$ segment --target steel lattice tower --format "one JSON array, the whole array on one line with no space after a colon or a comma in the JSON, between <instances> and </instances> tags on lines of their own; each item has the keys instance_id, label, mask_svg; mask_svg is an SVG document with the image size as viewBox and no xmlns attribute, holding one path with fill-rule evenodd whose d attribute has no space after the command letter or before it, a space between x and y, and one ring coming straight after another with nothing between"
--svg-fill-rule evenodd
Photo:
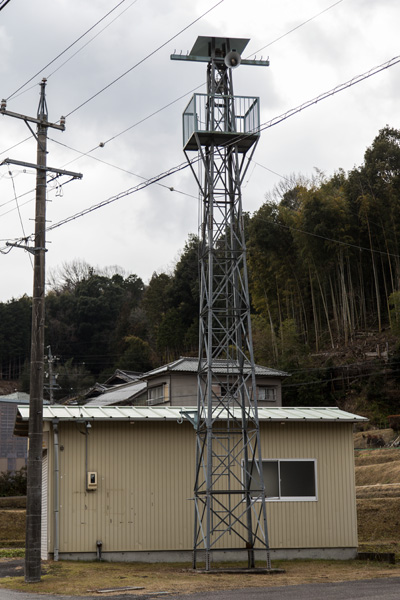
<instances>
[{"instance_id":1,"label":"steel lattice tower","mask_svg":"<svg viewBox=\"0 0 400 600\"><path fill-rule=\"evenodd\" d=\"M245 39L199 37L189 55L171 55L172 59L207 62L207 94L194 94L183 114L184 151L199 186L202 208L200 232L200 304L198 384L198 408L196 418L196 466L194 492L195 518L193 567L197 565L199 552L205 553L206 570L210 569L211 553L218 550L247 550L249 569L254 567L254 549L264 549L268 569L270 561L264 487L262 469L255 375L251 329L241 186L259 137L259 98L233 96L232 69L240 64L269 65L268 61L241 61L240 55L249 41ZM188 152L198 151L200 167L197 173Z\"/></svg>"}]
</instances>

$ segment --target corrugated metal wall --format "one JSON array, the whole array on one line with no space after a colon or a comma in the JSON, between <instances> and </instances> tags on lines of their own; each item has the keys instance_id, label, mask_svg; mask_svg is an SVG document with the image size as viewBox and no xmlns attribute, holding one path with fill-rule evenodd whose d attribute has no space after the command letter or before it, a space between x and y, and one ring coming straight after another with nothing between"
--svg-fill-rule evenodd
<instances>
[{"instance_id":1,"label":"corrugated metal wall","mask_svg":"<svg viewBox=\"0 0 400 600\"><path fill-rule=\"evenodd\" d=\"M60 535L60 552L87 552L96 550L96 540L102 540L104 552L117 550L122 551L180 548L190 547L192 535L192 503L187 501L191 494L194 457L194 443L193 428L187 424L149 422L144 424L114 423L104 423L94 422L88 435L88 470L98 472L98 490L89 492L85 490L85 435L78 432L79 425L63 424L60 428L60 444L65 448L60 454L61 478Z\"/></svg>"},{"instance_id":2,"label":"corrugated metal wall","mask_svg":"<svg viewBox=\"0 0 400 600\"><path fill-rule=\"evenodd\" d=\"M261 441L264 458L305 458L316 459L317 491L318 501L302 502L267 502L267 513L271 548L290 548L357 547L357 532L352 428L352 424L326 423L287 423L285 424L272 424L261 429Z\"/></svg>"},{"instance_id":3,"label":"corrugated metal wall","mask_svg":"<svg viewBox=\"0 0 400 600\"><path fill-rule=\"evenodd\" d=\"M102 540L103 552L116 551L191 550L193 542L193 494L195 434L193 427L189 423L149 422L131 424L122 422L93 422L87 438L88 458L88 470L98 472L98 490L86 492L85 469L85 427L83 423L59 423L60 464L60 552L96 552L96 540ZM268 502L267 509L271 548L357 547L352 427L350 423L261 423L263 458L316 458L318 502ZM50 459L49 490L51 495L53 474ZM49 525L53 529L51 515Z\"/></svg>"}]
</instances>

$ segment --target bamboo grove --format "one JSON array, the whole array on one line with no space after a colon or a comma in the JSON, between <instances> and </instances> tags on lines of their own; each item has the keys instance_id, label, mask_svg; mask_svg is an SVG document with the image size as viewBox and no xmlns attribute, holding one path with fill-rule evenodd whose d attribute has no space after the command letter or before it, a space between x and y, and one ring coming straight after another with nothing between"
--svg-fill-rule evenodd
<instances>
[{"instance_id":1,"label":"bamboo grove","mask_svg":"<svg viewBox=\"0 0 400 600\"><path fill-rule=\"evenodd\" d=\"M279 355L295 351L294 345L301 345L317 352L324 348L348 344L360 330L380 332L388 327L397 332L399 325L400 254L400 131L386 127L379 132L372 145L365 153L364 163L347 174L340 170L327 180L320 172L310 181L292 176L268 195L267 200L250 220L248 241L252 299L256 313L269 340L269 352L264 352L264 358L275 363L279 361ZM256 318L255 331L259 331L260 325Z\"/></svg>"}]
</instances>

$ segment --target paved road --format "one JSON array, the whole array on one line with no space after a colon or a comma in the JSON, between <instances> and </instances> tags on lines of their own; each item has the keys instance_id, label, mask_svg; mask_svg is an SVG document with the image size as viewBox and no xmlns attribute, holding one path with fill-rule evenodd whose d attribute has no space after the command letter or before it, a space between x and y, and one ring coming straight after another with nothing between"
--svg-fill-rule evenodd
<instances>
[{"instance_id":1,"label":"paved road","mask_svg":"<svg viewBox=\"0 0 400 600\"><path fill-rule=\"evenodd\" d=\"M105 597L101 596L103 600L147 600L165 598L169 600L400 600L400 578L391 578L366 580L338 583L308 584L302 585L279 587L243 589L184 595L174 594L166 596L156 595L121 595ZM41 595L30 593L23 593L0 589L0 600L77 600L76 597ZM99 596L94 597L86 597L86 600L98 600Z\"/></svg>"}]
</instances>

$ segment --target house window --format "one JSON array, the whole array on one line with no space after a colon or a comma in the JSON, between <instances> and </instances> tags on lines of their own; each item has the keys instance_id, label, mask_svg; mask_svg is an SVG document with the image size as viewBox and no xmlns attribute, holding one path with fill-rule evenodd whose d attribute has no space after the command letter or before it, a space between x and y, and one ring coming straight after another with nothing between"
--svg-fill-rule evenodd
<instances>
[{"instance_id":1,"label":"house window","mask_svg":"<svg viewBox=\"0 0 400 600\"><path fill-rule=\"evenodd\" d=\"M316 461L313 459L281 459L277 460L262 460L263 477L266 495L266 499L272 501L317 501L316 472ZM260 489L258 473L254 467L250 485L250 489L256 490Z\"/></svg>"},{"instance_id":2,"label":"house window","mask_svg":"<svg viewBox=\"0 0 400 600\"><path fill-rule=\"evenodd\" d=\"M277 396L277 388L274 386L259 386L257 387L258 393L258 400L261 401L272 402L276 402Z\"/></svg>"},{"instance_id":3,"label":"house window","mask_svg":"<svg viewBox=\"0 0 400 600\"><path fill-rule=\"evenodd\" d=\"M160 404L164 402L164 384L163 384L149 388L148 389L148 405L153 405Z\"/></svg>"}]
</instances>

